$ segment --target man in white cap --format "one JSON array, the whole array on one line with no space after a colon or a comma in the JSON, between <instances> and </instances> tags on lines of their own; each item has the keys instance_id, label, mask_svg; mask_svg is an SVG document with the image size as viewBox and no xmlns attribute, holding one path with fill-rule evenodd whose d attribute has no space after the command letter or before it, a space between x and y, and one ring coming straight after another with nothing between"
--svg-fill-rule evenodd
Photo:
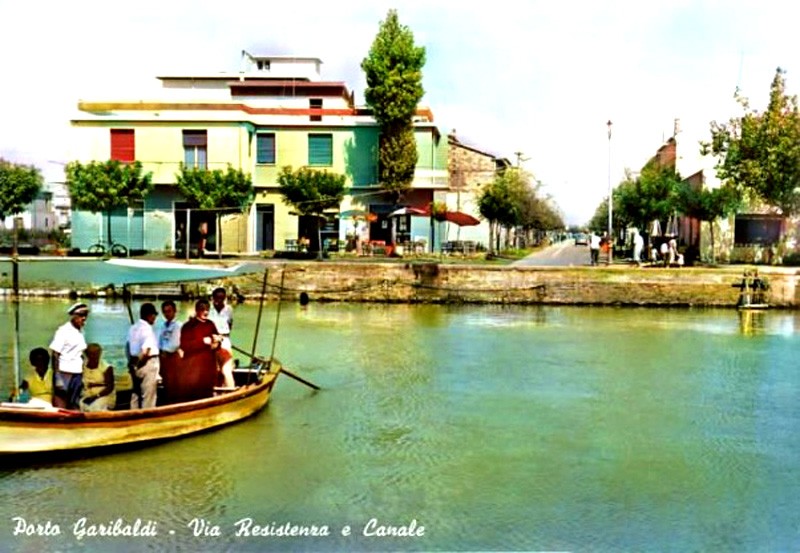
<instances>
[{"instance_id":1,"label":"man in white cap","mask_svg":"<svg viewBox=\"0 0 800 553\"><path fill-rule=\"evenodd\" d=\"M234 365L230 335L233 323L233 311L230 305L226 303L226 292L224 288L218 287L212 291L212 303L208 317L215 325L219 334L224 337L217 351L217 360L219 369L222 374L224 381L224 386L231 388L235 387L235 383L233 375L233 369Z\"/></svg>"},{"instance_id":2,"label":"man in white cap","mask_svg":"<svg viewBox=\"0 0 800 553\"><path fill-rule=\"evenodd\" d=\"M89 314L88 304L78 302L74 304L67 310L70 320L58 328L49 346L52 353L52 363L54 378L54 390L53 405L57 407L77 410L82 387L83 353L87 346L83 333L83 329Z\"/></svg>"}]
</instances>

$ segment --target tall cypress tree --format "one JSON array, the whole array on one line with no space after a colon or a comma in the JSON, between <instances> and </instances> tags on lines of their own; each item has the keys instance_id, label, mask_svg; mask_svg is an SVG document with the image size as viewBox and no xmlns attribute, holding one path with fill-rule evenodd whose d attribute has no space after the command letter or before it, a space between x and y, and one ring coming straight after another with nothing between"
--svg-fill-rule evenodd
<instances>
[{"instance_id":1,"label":"tall cypress tree","mask_svg":"<svg viewBox=\"0 0 800 553\"><path fill-rule=\"evenodd\" d=\"M395 10L390 10L381 25L368 54L361 65L367 80L365 99L380 127L379 177L382 188L393 196L396 203L412 183L417 160L417 153L413 127L413 118L419 102L425 93L422 84L422 68L425 62L425 49L414 44L413 34L408 27L400 24Z\"/></svg>"}]
</instances>

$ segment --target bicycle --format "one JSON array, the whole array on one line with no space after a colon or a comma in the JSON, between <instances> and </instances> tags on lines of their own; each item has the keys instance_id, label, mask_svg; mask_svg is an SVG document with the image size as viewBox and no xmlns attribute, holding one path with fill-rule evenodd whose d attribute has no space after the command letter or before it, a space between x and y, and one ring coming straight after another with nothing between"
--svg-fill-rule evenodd
<instances>
[{"instance_id":1,"label":"bicycle","mask_svg":"<svg viewBox=\"0 0 800 553\"><path fill-rule=\"evenodd\" d=\"M116 257L124 257L128 255L128 249L125 245L118 243L113 243L108 251L104 243L97 243L90 246L87 250L90 255L103 256L108 255Z\"/></svg>"}]
</instances>

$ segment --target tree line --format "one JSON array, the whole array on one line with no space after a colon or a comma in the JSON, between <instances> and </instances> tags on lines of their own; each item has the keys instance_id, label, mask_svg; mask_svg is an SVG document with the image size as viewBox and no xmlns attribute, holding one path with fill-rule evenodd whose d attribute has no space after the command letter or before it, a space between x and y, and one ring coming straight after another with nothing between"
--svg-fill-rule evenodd
<instances>
[{"instance_id":1,"label":"tree line","mask_svg":"<svg viewBox=\"0 0 800 553\"><path fill-rule=\"evenodd\" d=\"M560 213L551 198L541 194L542 185L529 174L519 168L508 168L495 176L494 180L483 187L478 196L478 206L481 216L489 222L490 237L489 253L493 254L501 248L501 231L505 231L504 247L511 247L512 231L519 230L518 236L522 237L521 247L528 247L545 232L564 228L564 223Z\"/></svg>"}]
</instances>

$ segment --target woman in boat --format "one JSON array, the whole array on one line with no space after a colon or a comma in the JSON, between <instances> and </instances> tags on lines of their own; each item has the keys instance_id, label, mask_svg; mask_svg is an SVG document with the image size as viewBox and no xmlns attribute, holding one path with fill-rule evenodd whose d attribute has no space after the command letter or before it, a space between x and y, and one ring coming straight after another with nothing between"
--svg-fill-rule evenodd
<instances>
[{"instance_id":1,"label":"woman in boat","mask_svg":"<svg viewBox=\"0 0 800 553\"><path fill-rule=\"evenodd\" d=\"M92 412L113 410L116 404L116 393L114 385L114 376L113 367L109 365L102 358L102 347L96 343L90 343L85 350L86 361L83 366L82 380L83 384L83 390L79 404L80 410L84 412Z\"/></svg>"},{"instance_id":2,"label":"woman in boat","mask_svg":"<svg viewBox=\"0 0 800 553\"><path fill-rule=\"evenodd\" d=\"M182 361L182 366L173 384L174 397L177 402L182 402L205 398L213 396L217 373L216 351L222 340L214 323L209 318L210 303L203 298L195 303L195 316L189 319L181 328L180 347L184 354Z\"/></svg>"},{"instance_id":3,"label":"woman in boat","mask_svg":"<svg viewBox=\"0 0 800 553\"><path fill-rule=\"evenodd\" d=\"M29 355L29 361L33 369L32 374L27 378L21 382L19 391L16 399L21 403L37 404L44 407L48 406L52 406L53 396L53 375L52 371L49 367L50 361L50 356L47 350L41 347L32 349ZM12 395L11 401L15 400Z\"/></svg>"}]
</instances>

